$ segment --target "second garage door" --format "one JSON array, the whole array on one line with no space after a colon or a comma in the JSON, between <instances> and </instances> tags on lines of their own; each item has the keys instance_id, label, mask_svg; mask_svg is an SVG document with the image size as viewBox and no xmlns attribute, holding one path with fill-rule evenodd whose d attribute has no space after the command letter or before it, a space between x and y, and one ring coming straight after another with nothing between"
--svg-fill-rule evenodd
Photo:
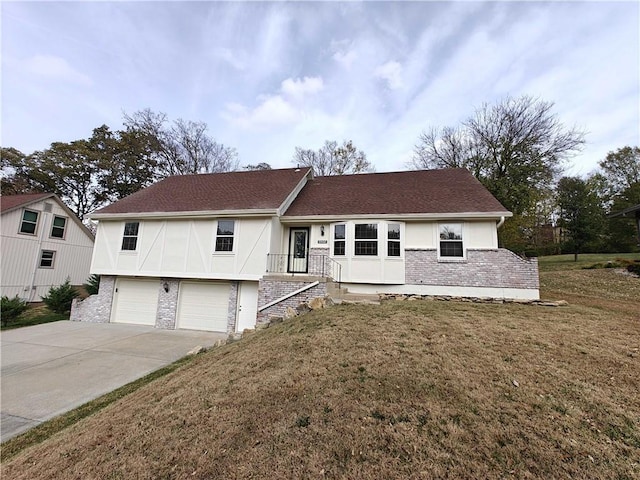
<instances>
[{"instance_id":1,"label":"second garage door","mask_svg":"<svg viewBox=\"0 0 640 480\"><path fill-rule=\"evenodd\" d=\"M230 287L228 283L181 282L179 296L177 318L177 328L223 332L227 332L227 322Z\"/></svg>"}]
</instances>

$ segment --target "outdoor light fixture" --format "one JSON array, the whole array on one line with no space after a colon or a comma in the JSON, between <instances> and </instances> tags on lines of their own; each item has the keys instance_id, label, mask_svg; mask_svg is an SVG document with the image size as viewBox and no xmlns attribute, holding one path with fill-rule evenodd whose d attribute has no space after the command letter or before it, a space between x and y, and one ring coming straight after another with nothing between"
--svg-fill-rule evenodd
<instances>
[{"instance_id":1,"label":"outdoor light fixture","mask_svg":"<svg viewBox=\"0 0 640 480\"><path fill-rule=\"evenodd\" d=\"M322 225L321 224L320 229L321 236L324 236L325 230L324 225Z\"/></svg>"},{"instance_id":2,"label":"outdoor light fixture","mask_svg":"<svg viewBox=\"0 0 640 480\"><path fill-rule=\"evenodd\" d=\"M164 291L167 293L169 292L169 284L165 281L163 284Z\"/></svg>"}]
</instances>

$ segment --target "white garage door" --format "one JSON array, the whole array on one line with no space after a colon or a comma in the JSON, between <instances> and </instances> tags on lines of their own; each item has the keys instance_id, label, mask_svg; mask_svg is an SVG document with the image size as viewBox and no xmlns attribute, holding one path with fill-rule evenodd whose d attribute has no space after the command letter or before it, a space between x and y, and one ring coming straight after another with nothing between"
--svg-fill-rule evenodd
<instances>
[{"instance_id":1,"label":"white garage door","mask_svg":"<svg viewBox=\"0 0 640 480\"><path fill-rule=\"evenodd\" d=\"M114 307L111 321L115 323L128 323L154 326L156 322L158 299L159 282L157 279L151 280L129 279L117 279L115 287L114 298Z\"/></svg>"},{"instance_id":2,"label":"white garage door","mask_svg":"<svg viewBox=\"0 0 640 480\"><path fill-rule=\"evenodd\" d=\"M227 331L227 321L230 285L226 283L181 282L179 295L178 308L177 328L225 332Z\"/></svg>"}]
</instances>

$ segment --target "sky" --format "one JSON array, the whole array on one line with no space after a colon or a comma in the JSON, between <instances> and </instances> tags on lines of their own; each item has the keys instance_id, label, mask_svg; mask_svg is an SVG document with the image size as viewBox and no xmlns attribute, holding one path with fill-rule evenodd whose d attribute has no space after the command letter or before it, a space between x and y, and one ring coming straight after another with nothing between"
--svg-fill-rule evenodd
<instances>
[{"instance_id":1,"label":"sky","mask_svg":"<svg viewBox=\"0 0 640 480\"><path fill-rule=\"evenodd\" d=\"M265 162L276 168L291 168L295 147L319 149L326 140L352 140L379 172L406 170L421 132L433 127L455 126L472 115L477 107L526 94L554 104L553 112L565 126L586 130L586 146L567 165L567 174L587 175L607 153L627 145L640 145L640 2L506 2L449 1L445 2L145 2L16 2L0 2L1 27L1 145L30 153L47 148L54 141L66 142L90 137L93 129L106 123L113 130L122 129L123 115L147 108L176 119L207 122L209 134L218 142L237 149L241 165Z\"/></svg>"}]
</instances>

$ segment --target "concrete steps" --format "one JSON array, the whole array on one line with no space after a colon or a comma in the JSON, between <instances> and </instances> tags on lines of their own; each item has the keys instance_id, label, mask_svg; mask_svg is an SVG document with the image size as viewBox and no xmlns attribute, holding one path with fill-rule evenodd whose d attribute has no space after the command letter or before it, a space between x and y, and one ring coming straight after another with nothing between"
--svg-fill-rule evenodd
<instances>
[{"instance_id":1,"label":"concrete steps","mask_svg":"<svg viewBox=\"0 0 640 480\"><path fill-rule=\"evenodd\" d=\"M327 293L335 304L361 304L380 305L379 294L368 294L350 293L346 287L339 287L337 283L331 282L327 284Z\"/></svg>"}]
</instances>

